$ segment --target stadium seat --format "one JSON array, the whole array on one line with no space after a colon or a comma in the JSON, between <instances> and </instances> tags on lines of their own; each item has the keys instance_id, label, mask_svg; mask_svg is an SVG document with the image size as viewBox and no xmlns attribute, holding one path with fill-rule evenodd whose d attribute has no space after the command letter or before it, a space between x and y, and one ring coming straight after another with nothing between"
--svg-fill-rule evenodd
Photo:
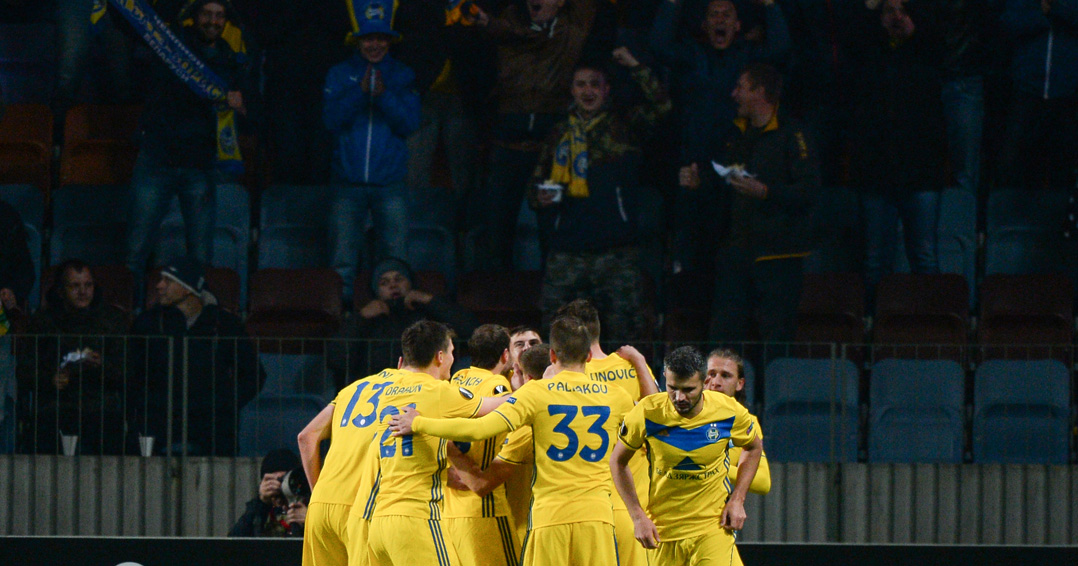
<instances>
[{"instance_id":1,"label":"stadium seat","mask_svg":"<svg viewBox=\"0 0 1078 566\"><path fill-rule=\"evenodd\" d=\"M541 321L541 314L538 304L542 283L542 273L537 271L513 272L477 271L462 274L458 280L458 304L473 313L481 324L491 323L500 324L509 328L525 324L539 328Z\"/></svg>"},{"instance_id":2,"label":"stadium seat","mask_svg":"<svg viewBox=\"0 0 1078 566\"><path fill-rule=\"evenodd\" d=\"M141 111L141 107L134 105L97 105L83 104L71 108L65 117L63 150L61 156L60 181L62 185L108 185L125 184L130 180L137 153L135 142Z\"/></svg>"},{"instance_id":3,"label":"stadium seat","mask_svg":"<svg viewBox=\"0 0 1078 566\"><path fill-rule=\"evenodd\" d=\"M670 277L667 282L663 312L663 340L669 343L692 342L702 342L707 340L709 328L713 281L707 274L693 271L683 271Z\"/></svg>"},{"instance_id":4,"label":"stadium seat","mask_svg":"<svg viewBox=\"0 0 1078 566\"><path fill-rule=\"evenodd\" d=\"M274 185L266 189L260 196L261 200L260 233L258 245L258 268L323 268L331 265L327 239L328 229L328 212L331 206L332 192L329 187L317 186Z\"/></svg>"},{"instance_id":5,"label":"stadium seat","mask_svg":"<svg viewBox=\"0 0 1078 566\"><path fill-rule=\"evenodd\" d=\"M239 455L246 457L261 457L273 449L288 448L295 449L296 439L300 431L326 406L326 402L322 397L315 395L260 395L241 409L239 421Z\"/></svg>"},{"instance_id":6,"label":"stadium seat","mask_svg":"<svg viewBox=\"0 0 1078 566\"><path fill-rule=\"evenodd\" d=\"M449 230L439 223L424 223L414 222L409 224L407 239L407 261L413 269L424 271L437 271L445 274L446 280L455 282L456 266L456 254L455 237Z\"/></svg>"},{"instance_id":7,"label":"stadium seat","mask_svg":"<svg viewBox=\"0 0 1078 566\"><path fill-rule=\"evenodd\" d=\"M95 283L95 291L101 293L103 298L107 303L117 307L127 313L131 313L134 306L134 281L133 274L123 264L106 264L104 265L91 265L91 270ZM53 264L44 271L41 278L42 288L42 306L48 305L47 291L51 288L58 274L56 272L57 265Z\"/></svg>"},{"instance_id":8,"label":"stadium seat","mask_svg":"<svg viewBox=\"0 0 1078 566\"><path fill-rule=\"evenodd\" d=\"M832 462L856 461L859 411L858 402L859 374L854 364L848 360L829 360L794 358L779 358L768 363L765 369L765 417L761 423L765 436L765 448L769 458L775 461Z\"/></svg>"},{"instance_id":9,"label":"stadium seat","mask_svg":"<svg viewBox=\"0 0 1078 566\"><path fill-rule=\"evenodd\" d=\"M1001 274L1046 273L1062 271L1066 256L1061 235L1061 229L1065 220L1069 195L1062 191L1034 191L999 189L989 193L986 221L985 274Z\"/></svg>"},{"instance_id":10,"label":"stadium seat","mask_svg":"<svg viewBox=\"0 0 1078 566\"><path fill-rule=\"evenodd\" d=\"M53 118L48 106L36 104L14 104L6 107L0 119L0 185L33 185L46 194L50 187L51 158Z\"/></svg>"},{"instance_id":11,"label":"stadium seat","mask_svg":"<svg viewBox=\"0 0 1078 566\"><path fill-rule=\"evenodd\" d=\"M798 308L796 342L809 343L801 348L806 351L798 353L807 357L832 357L830 343L860 345L864 340L865 329L864 322L864 284L860 275L851 273L836 273L816 274L806 273L804 277L800 304Z\"/></svg>"},{"instance_id":12,"label":"stadium seat","mask_svg":"<svg viewBox=\"0 0 1078 566\"><path fill-rule=\"evenodd\" d=\"M981 313L978 329L978 339L983 359L1038 359L1051 358L1070 363L1074 330L1074 300L1072 283L1067 277L1057 274L1040 274L1018 275L993 274L985 277L981 290Z\"/></svg>"},{"instance_id":13,"label":"stadium seat","mask_svg":"<svg viewBox=\"0 0 1078 566\"><path fill-rule=\"evenodd\" d=\"M213 235L213 265L220 268L227 268L240 277L238 304L245 305L246 294L250 237L250 205L247 191L241 185L231 184L218 184L216 191L215 229ZM179 257L186 255L186 243L183 219L177 198L173 198L169 210L161 224L158 242L154 255L156 264L165 264Z\"/></svg>"},{"instance_id":14,"label":"stadium seat","mask_svg":"<svg viewBox=\"0 0 1078 566\"><path fill-rule=\"evenodd\" d=\"M93 265L125 263L127 250L127 225L126 218L129 201L129 189L127 185L109 185L93 187L62 187L52 192L52 233L49 246L50 264L54 265L68 258L77 258Z\"/></svg>"},{"instance_id":15,"label":"stadium seat","mask_svg":"<svg viewBox=\"0 0 1078 566\"><path fill-rule=\"evenodd\" d=\"M927 462L958 463L962 461L964 448L964 371L958 363L948 360L906 360L891 359L878 362L872 367L870 381L869 462Z\"/></svg>"},{"instance_id":16,"label":"stadium seat","mask_svg":"<svg viewBox=\"0 0 1078 566\"><path fill-rule=\"evenodd\" d=\"M414 271L413 288L430 293L435 296L447 296L447 284L445 275L438 271ZM370 271L361 271L355 281L353 288L353 309L356 313L375 297L371 290Z\"/></svg>"},{"instance_id":17,"label":"stadium seat","mask_svg":"<svg viewBox=\"0 0 1078 566\"><path fill-rule=\"evenodd\" d=\"M241 278L234 270L226 268L208 267L205 273L205 286L215 297L220 307L234 314L240 315L242 311L240 307L241 287ZM145 307L149 308L157 304L157 296L155 289L160 277L160 269L155 269L146 279Z\"/></svg>"},{"instance_id":18,"label":"stadium seat","mask_svg":"<svg viewBox=\"0 0 1078 566\"><path fill-rule=\"evenodd\" d=\"M259 356L259 360L266 373L266 379L261 389L260 396L282 396L302 394L325 395L333 396L336 392L333 387L334 381L332 372L327 366L324 357L320 354L282 354L261 352Z\"/></svg>"},{"instance_id":19,"label":"stadium seat","mask_svg":"<svg viewBox=\"0 0 1078 566\"><path fill-rule=\"evenodd\" d=\"M940 208L937 235L937 255L940 273L952 273L961 275L969 282L976 281L977 226L977 204L976 195L968 191L956 188L948 188L943 191L940 198ZM970 292L970 306L976 303L976 293Z\"/></svg>"},{"instance_id":20,"label":"stadium seat","mask_svg":"<svg viewBox=\"0 0 1078 566\"><path fill-rule=\"evenodd\" d=\"M0 23L0 89L3 93L4 100L9 103L46 103L53 100L56 81L56 67L57 51L55 39L57 35L55 28L51 23L36 22L32 23Z\"/></svg>"},{"instance_id":21,"label":"stadium seat","mask_svg":"<svg viewBox=\"0 0 1078 566\"><path fill-rule=\"evenodd\" d=\"M892 274L885 277L878 286L873 358L953 359L961 362L964 358L969 325L968 289L963 276L954 274Z\"/></svg>"},{"instance_id":22,"label":"stadium seat","mask_svg":"<svg viewBox=\"0 0 1078 566\"><path fill-rule=\"evenodd\" d=\"M43 253L44 215L45 204L44 195L38 187L30 185L0 185L0 200L12 205L19 214L27 233L27 242L34 268L34 274L40 274ZM35 277L35 282L28 297L20 298L26 300L31 309L36 309L40 303L41 281ZM1 164L4 158L0 158Z\"/></svg>"},{"instance_id":23,"label":"stadium seat","mask_svg":"<svg viewBox=\"0 0 1078 566\"><path fill-rule=\"evenodd\" d=\"M519 212L513 249L513 260L514 268L519 271L532 270L541 270L543 266L543 258L539 238L537 218L535 212L528 207L527 202L523 202Z\"/></svg>"},{"instance_id":24,"label":"stadium seat","mask_svg":"<svg viewBox=\"0 0 1078 566\"><path fill-rule=\"evenodd\" d=\"M342 310L341 295L342 287L340 276L331 269L265 269L255 272L251 278L249 315L246 322L247 331L251 336L274 338L318 338L332 336L338 329ZM310 344L272 340L260 342L260 351L267 351L262 345L271 346L275 343L290 351L292 347L308 348Z\"/></svg>"},{"instance_id":25,"label":"stadium seat","mask_svg":"<svg viewBox=\"0 0 1078 566\"><path fill-rule=\"evenodd\" d=\"M821 187L814 205L809 211L810 221L813 232L813 241L818 243L817 247L811 255L804 259L803 268L806 273L841 273L859 270L863 253L860 243L864 240L861 218L861 210L857 193L847 187Z\"/></svg>"},{"instance_id":26,"label":"stadium seat","mask_svg":"<svg viewBox=\"0 0 1078 566\"><path fill-rule=\"evenodd\" d=\"M1022 361L989 360L977 367L974 379L974 398L973 439L974 462L982 463L1051 464L1061 465L1068 463L1070 444L1070 374L1066 366L1056 360Z\"/></svg>"}]
</instances>

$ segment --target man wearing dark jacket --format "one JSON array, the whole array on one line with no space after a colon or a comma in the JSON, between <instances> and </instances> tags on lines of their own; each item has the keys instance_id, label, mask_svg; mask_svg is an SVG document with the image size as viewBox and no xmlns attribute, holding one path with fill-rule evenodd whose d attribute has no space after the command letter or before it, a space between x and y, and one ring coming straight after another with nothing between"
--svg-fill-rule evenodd
<instances>
[{"instance_id":1,"label":"man wearing dark jacket","mask_svg":"<svg viewBox=\"0 0 1078 566\"><path fill-rule=\"evenodd\" d=\"M802 286L802 259L810 252L808 214L820 185L819 162L810 138L798 125L782 123L777 114L781 97L782 79L776 68L764 63L752 63L742 72L733 93L738 115L726 143L714 161L735 170L720 178L708 162L683 168L681 172L682 185L700 188L702 176L706 182L701 190L731 190L730 234L720 240L711 323L710 339L719 343L754 339L752 322L755 318L758 338L767 341L791 341L794 335L796 311Z\"/></svg>"},{"instance_id":2,"label":"man wearing dark jacket","mask_svg":"<svg viewBox=\"0 0 1078 566\"><path fill-rule=\"evenodd\" d=\"M553 211L555 215L542 291L543 322L548 325L562 304L585 297L596 305L611 340L631 340L646 337L641 307L639 224L642 187L640 179L641 145L660 118L671 110L671 103L665 91L647 67L640 64L625 47L613 51L615 61L628 69L646 96L647 103L627 110L608 108L610 89L607 72L597 65L580 64L574 73L571 91L574 100L569 119L556 125L544 145L532 179L532 187L551 181L561 187L556 196L549 190L533 190L535 205Z\"/></svg>"},{"instance_id":3,"label":"man wearing dark jacket","mask_svg":"<svg viewBox=\"0 0 1078 566\"><path fill-rule=\"evenodd\" d=\"M220 308L212 294L205 289L204 265L188 256L175 261L164 268L157 289L159 304L146 311L135 320L130 334L147 338L132 339L129 349L129 407L135 428L140 434L154 436L161 450L172 447L174 453L186 450L187 454L227 456L235 454L239 409L254 397L262 383L263 377L255 350L247 339L241 323L236 316ZM172 422L171 437L167 426L170 406Z\"/></svg>"},{"instance_id":4,"label":"man wearing dark jacket","mask_svg":"<svg viewBox=\"0 0 1078 566\"><path fill-rule=\"evenodd\" d=\"M7 202L0 200L0 308L9 312L19 308L26 301L35 281L34 267L27 240L27 232L24 223L16 209Z\"/></svg>"},{"instance_id":5,"label":"man wearing dark jacket","mask_svg":"<svg viewBox=\"0 0 1078 566\"><path fill-rule=\"evenodd\" d=\"M243 68L232 49L221 35L229 18L229 8L225 0L201 0L193 6L194 26L177 29L177 34L193 53L228 85L227 101L221 102L206 99L197 94L161 61L155 62L150 79L151 85L142 117L139 138L140 150L132 176L127 266L136 276L136 286L147 267L146 262L156 243L157 231L173 197L177 196L184 219L187 253L205 263L212 261L212 236L215 219L216 185L215 178L218 150L218 111L226 106L241 117L247 113Z\"/></svg>"},{"instance_id":6,"label":"man wearing dark jacket","mask_svg":"<svg viewBox=\"0 0 1078 566\"><path fill-rule=\"evenodd\" d=\"M405 182L408 162L407 137L418 128L420 117L420 101L414 86L414 72L389 54L390 43L400 35L390 28L392 4L374 0L356 15L363 18L354 37L358 49L350 59L333 67L327 76L324 94L323 120L327 128L336 138L332 172L336 193L330 213L329 241L334 269L342 276L344 301L350 303L364 238L363 229L367 212L371 214L377 239L377 257L405 257L409 201Z\"/></svg>"},{"instance_id":7,"label":"man wearing dark jacket","mask_svg":"<svg viewBox=\"0 0 1078 566\"><path fill-rule=\"evenodd\" d=\"M302 500L290 504L283 494L282 481L289 472L300 469L301 461L294 451L282 448L269 452L263 459L260 470L261 478L257 496L247 502L244 513L228 532L228 537L303 537L307 502Z\"/></svg>"}]
</instances>

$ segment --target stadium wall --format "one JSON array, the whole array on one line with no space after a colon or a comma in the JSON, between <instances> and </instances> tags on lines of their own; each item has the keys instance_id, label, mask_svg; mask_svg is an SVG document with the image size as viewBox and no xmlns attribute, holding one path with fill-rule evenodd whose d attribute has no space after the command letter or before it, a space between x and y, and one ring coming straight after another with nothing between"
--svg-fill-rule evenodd
<instances>
[{"instance_id":1,"label":"stadium wall","mask_svg":"<svg viewBox=\"0 0 1078 566\"><path fill-rule=\"evenodd\" d=\"M815 464L771 462L772 492L766 496L750 495L746 505L749 519L741 536L742 542L810 543L1078 545L1078 467L1025 465L862 464ZM224 536L258 487L259 460L250 458L166 458L0 455L0 535L31 536L124 536L203 537Z\"/></svg>"}]
</instances>

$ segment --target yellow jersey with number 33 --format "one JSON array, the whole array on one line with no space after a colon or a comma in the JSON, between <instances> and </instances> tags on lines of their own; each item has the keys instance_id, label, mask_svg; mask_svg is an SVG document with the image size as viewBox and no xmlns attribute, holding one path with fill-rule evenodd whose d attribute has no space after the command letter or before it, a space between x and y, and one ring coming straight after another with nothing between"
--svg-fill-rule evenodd
<instances>
[{"instance_id":1,"label":"yellow jersey with number 33","mask_svg":"<svg viewBox=\"0 0 1078 566\"><path fill-rule=\"evenodd\" d=\"M598 521L613 524L612 499L612 484L608 460L616 438L618 424L633 405L629 395L619 388L603 383L595 383L583 373L563 371L549 379L530 381L517 390L494 414L503 417L513 430L531 424L533 437L535 474L531 515L531 528L587 521Z\"/></svg>"},{"instance_id":2,"label":"yellow jersey with number 33","mask_svg":"<svg viewBox=\"0 0 1078 566\"><path fill-rule=\"evenodd\" d=\"M728 446L744 446L756 437L755 427L747 409L731 397L713 391L703 391L702 410L694 418L687 419L678 414L666 393L658 393L644 398L625 418L619 433L620 440L631 449L647 446L651 467L650 500L648 511L658 530L660 540L666 541L690 538L710 532L720 520L723 507L733 487L727 478L729 462Z\"/></svg>"},{"instance_id":3,"label":"yellow jersey with number 33","mask_svg":"<svg viewBox=\"0 0 1078 566\"><path fill-rule=\"evenodd\" d=\"M379 446L380 473L373 517L396 515L435 520L441 519L448 460L446 454L446 440L423 434L394 437L388 427L390 419L405 407L411 407L424 415L447 418L475 416L483 400L468 390L437 379L425 373L401 372L399 377L382 391L379 419L374 431L375 441Z\"/></svg>"}]
</instances>

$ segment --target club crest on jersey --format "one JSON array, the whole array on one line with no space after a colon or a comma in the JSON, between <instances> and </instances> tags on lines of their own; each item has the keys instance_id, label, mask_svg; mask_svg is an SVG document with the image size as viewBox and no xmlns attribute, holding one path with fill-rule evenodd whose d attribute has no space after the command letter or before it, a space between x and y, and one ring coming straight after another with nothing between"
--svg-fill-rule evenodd
<instances>
[{"instance_id":1,"label":"club crest on jersey","mask_svg":"<svg viewBox=\"0 0 1078 566\"><path fill-rule=\"evenodd\" d=\"M474 398L474 394L468 390L462 387L459 387L458 389L462 397L466 399L470 400Z\"/></svg>"},{"instance_id":2,"label":"club crest on jersey","mask_svg":"<svg viewBox=\"0 0 1078 566\"><path fill-rule=\"evenodd\" d=\"M498 385L494 388L493 393L495 395L501 395L505 394L509 392L509 390L506 386L502 385Z\"/></svg>"},{"instance_id":3,"label":"club crest on jersey","mask_svg":"<svg viewBox=\"0 0 1078 566\"><path fill-rule=\"evenodd\" d=\"M720 433L717 423L711 423L711 424L706 434L708 440L712 442L717 441L720 437Z\"/></svg>"}]
</instances>

